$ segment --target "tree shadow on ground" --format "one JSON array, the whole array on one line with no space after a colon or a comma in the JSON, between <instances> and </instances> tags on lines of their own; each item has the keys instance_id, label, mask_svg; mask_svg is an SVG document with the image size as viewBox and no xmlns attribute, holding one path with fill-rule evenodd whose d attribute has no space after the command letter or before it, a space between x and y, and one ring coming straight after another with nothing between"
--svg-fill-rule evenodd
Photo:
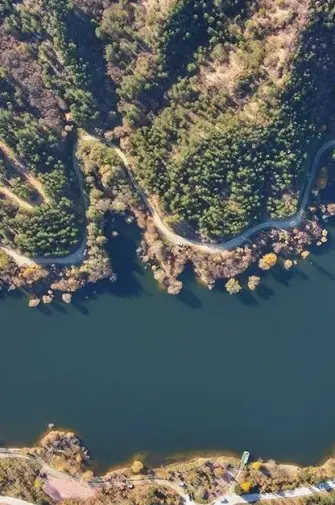
<instances>
[{"instance_id":1,"label":"tree shadow on ground","mask_svg":"<svg viewBox=\"0 0 335 505\"><path fill-rule=\"evenodd\" d=\"M69 34L75 43L78 56L88 63L87 70L89 77L89 88L95 99L96 106L99 108L100 116L97 121L101 128L107 129L114 125L115 127L115 117L113 121L110 112L116 110L116 103L117 101L115 87L112 80L107 77L106 70L106 63L104 57L104 49L102 41L95 35L95 25L87 14L81 9L76 6L72 11L68 17L67 28Z\"/></svg>"}]
</instances>

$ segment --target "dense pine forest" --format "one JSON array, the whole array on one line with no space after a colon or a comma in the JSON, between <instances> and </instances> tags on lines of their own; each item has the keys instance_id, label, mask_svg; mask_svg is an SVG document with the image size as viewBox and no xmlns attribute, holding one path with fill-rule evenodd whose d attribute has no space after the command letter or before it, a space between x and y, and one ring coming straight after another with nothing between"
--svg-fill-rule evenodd
<instances>
[{"instance_id":1,"label":"dense pine forest","mask_svg":"<svg viewBox=\"0 0 335 505\"><path fill-rule=\"evenodd\" d=\"M121 145L131 160L134 176L170 226L182 233L213 240L234 236L248 227L269 217L281 218L295 213L311 159L318 146L333 131L335 82L335 0L0 0L0 233L2 240L13 244L25 253L36 256L66 255L75 248L84 232L85 212L73 166L72 153L78 127Z\"/></svg>"}]
</instances>

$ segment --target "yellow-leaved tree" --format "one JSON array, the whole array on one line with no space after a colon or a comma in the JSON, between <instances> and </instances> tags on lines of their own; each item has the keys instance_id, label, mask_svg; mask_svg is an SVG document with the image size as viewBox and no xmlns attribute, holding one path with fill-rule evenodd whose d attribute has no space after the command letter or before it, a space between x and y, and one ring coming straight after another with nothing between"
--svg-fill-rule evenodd
<instances>
[{"instance_id":1,"label":"yellow-leaved tree","mask_svg":"<svg viewBox=\"0 0 335 505\"><path fill-rule=\"evenodd\" d=\"M232 295L232 294L236 294L240 292L242 288L238 280L234 279L235 278L230 278L225 285L225 287L228 293Z\"/></svg>"},{"instance_id":2,"label":"yellow-leaved tree","mask_svg":"<svg viewBox=\"0 0 335 505\"><path fill-rule=\"evenodd\" d=\"M241 488L244 493L248 493L250 490L252 486L252 483L250 481L246 481L242 483L241 484L240 486Z\"/></svg>"},{"instance_id":3,"label":"yellow-leaved tree","mask_svg":"<svg viewBox=\"0 0 335 505\"><path fill-rule=\"evenodd\" d=\"M274 253L267 253L269 254L265 254L259 261L259 268L261 268L263 270L268 270L272 267L277 263L277 255Z\"/></svg>"},{"instance_id":4,"label":"yellow-leaved tree","mask_svg":"<svg viewBox=\"0 0 335 505\"><path fill-rule=\"evenodd\" d=\"M144 466L142 462L138 460L135 460L132 465L131 468L132 472L136 474L140 473L143 470Z\"/></svg>"}]
</instances>

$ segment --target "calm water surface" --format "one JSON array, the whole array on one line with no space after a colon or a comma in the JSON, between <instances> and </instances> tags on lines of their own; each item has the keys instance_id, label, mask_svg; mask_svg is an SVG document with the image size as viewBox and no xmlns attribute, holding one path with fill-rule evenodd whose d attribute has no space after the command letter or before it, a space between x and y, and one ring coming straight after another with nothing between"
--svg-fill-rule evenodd
<instances>
[{"instance_id":1,"label":"calm water surface","mask_svg":"<svg viewBox=\"0 0 335 505\"><path fill-rule=\"evenodd\" d=\"M105 466L121 462L135 453L149 452L153 454L209 450L241 451L247 449L257 456L314 464L329 451L335 439L334 363L335 349L334 315L335 311L335 251L331 249L301 264L290 279L273 272L268 275L261 290L248 298L231 297L219 290L211 292L196 284L192 277L186 278L186 288L182 296L173 297L159 290L150 273L144 270L134 259L136 245L127 226L118 238L111 240L112 258L120 279L117 285L100 284L98 296L88 301L84 294L71 305L54 305L35 310L27 308L27 302L12 295L0 301L1 339L0 441L10 444L32 444L49 422L76 430L91 449L93 457Z\"/></svg>"}]
</instances>

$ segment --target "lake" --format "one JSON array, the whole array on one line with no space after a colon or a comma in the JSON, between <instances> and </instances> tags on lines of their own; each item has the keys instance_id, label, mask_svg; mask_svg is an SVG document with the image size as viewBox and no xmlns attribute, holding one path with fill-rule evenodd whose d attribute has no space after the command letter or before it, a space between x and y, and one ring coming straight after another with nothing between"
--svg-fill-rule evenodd
<instances>
[{"instance_id":1,"label":"lake","mask_svg":"<svg viewBox=\"0 0 335 505\"><path fill-rule=\"evenodd\" d=\"M0 441L9 445L31 445L50 422L74 430L80 435L102 467L120 463L137 453L148 453L156 460L167 454L202 451L250 451L254 456L309 464L316 463L330 451L335 438L334 366L335 346L334 320L335 308L335 251L329 246L286 276L274 271L267 274L261 289L248 297L230 296L220 289L210 291L196 283L191 275L185 274L185 290L179 297L170 296L159 289L151 274L137 262L135 252L137 246L132 226L119 224L120 236L110 240L111 257L120 280L116 284L102 283L95 287L97 294L88 289L76 297L72 305L56 304L30 309L26 300L12 292L0 301L1 335L1 386Z\"/></svg>"}]
</instances>

